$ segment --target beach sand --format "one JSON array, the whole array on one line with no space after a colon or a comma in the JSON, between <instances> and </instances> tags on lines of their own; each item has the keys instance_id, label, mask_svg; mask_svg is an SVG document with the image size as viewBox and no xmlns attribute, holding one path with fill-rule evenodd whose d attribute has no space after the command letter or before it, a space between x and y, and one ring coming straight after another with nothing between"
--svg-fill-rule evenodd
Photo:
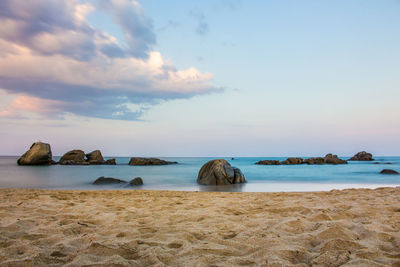
<instances>
[{"instance_id":1,"label":"beach sand","mask_svg":"<svg viewBox=\"0 0 400 267\"><path fill-rule=\"evenodd\" d=\"M376 266L400 266L400 187L394 188L334 190L327 192L293 193L224 193L126 190L84 191L35 190L27 189L0 189L0 266L173 266Z\"/></svg>"}]
</instances>

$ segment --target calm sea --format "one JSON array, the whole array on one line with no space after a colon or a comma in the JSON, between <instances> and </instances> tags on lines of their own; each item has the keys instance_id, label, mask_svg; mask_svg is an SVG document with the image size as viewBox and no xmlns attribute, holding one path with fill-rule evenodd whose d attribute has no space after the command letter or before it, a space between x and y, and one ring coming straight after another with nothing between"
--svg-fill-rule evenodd
<instances>
[{"instance_id":1,"label":"calm sea","mask_svg":"<svg viewBox=\"0 0 400 267\"><path fill-rule=\"evenodd\" d=\"M198 172L202 165L213 158L202 157L162 158L171 161L179 161L178 165L154 166L128 166L129 157L119 157L115 166L106 165L88 166L19 166L15 163L18 157L12 157L0 156L0 188L39 188L62 189L114 189L118 188L135 189L151 189L202 191L236 191L259 192L294 191L313 191L350 188L374 188L384 186L400 186L400 175L382 175L378 173L383 169L387 168L396 170L400 172L400 157L376 157L376 162L381 162L382 164L372 164L372 162L350 162L346 165L291 165L269 166L255 165L254 163L263 159L271 159L282 160L286 158L275 158L271 157L257 158L244 157L234 159L226 158L232 165L241 169L249 183L230 187L204 186L197 185L196 180ZM123 186L97 186L90 184L100 176L112 177L126 180L128 181L136 177L142 177L145 185L137 188L127 188ZM383 164L390 161L391 165ZM60 159L54 156L55 161Z\"/></svg>"}]
</instances>

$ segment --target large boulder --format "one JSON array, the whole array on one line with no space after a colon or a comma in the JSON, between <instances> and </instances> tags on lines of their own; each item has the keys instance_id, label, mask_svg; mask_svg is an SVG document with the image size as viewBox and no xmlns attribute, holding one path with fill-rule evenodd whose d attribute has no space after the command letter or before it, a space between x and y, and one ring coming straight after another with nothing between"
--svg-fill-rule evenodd
<instances>
[{"instance_id":1,"label":"large boulder","mask_svg":"<svg viewBox=\"0 0 400 267\"><path fill-rule=\"evenodd\" d=\"M203 165L198 174L197 183L204 185L228 185L232 184L245 183L246 180L240 169L231 166L226 160L222 159L215 159L217 160L212 160Z\"/></svg>"},{"instance_id":2,"label":"large boulder","mask_svg":"<svg viewBox=\"0 0 400 267\"><path fill-rule=\"evenodd\" d=\"M103 157L100 151L101 150L96 150L90 153L86 154L87 159L86 161L90 163L88 164L105 164L104 158Z\"/></svg>"},{"instance_id":3,"label":"large boulder","mask_svg":"<svg viewBox=\"0 0 400 267\"><path fill-rule=\"evenodd\" d=\"M105 177L103 176L98 178L92 183L95 185L100 185L117 184L126 184L127 182L123 180L115 178L109 177Z\"/></svg>"},{"instance_id":4,"label":"large boulder","mask_svg":"<svg viewBox=\"0 0 400 267\"><path fill-rule=\"evenodd\" d=\"M379 173L382 174L398 174L400 173L396 171L391 169L384 169Z\"/></svg>"},{"instance_id":5,"label":"large boulder","mask_svg":"<svg viewBox=\"0 0 400 267\"><path fill-rule=\"evenodd\" d=\"M367 151L363 151L359 152L353 156L353 157L348 160L350 161L372 161L374 160L372 154L370 153L365 152Z\"/></svg>"},{"instance_id":6,"label":"large boulder","mask_svg":"<svg viewBox=\"0 0 400 267\"><path fill-rule=\"evenodd\" d=\"M278 165L280 164L278 160L261 160L257 162L254 164L261 165Z\"/></svg>"},{"instance_id":7,"label":"large boulder","mask_svg":"<svg viewBox=\"0 0 400 267\"><path fill-rule=\"evenodd\" d=\"M30 149L23 154L17 161L18 166L19 165L48 165L53 164L51 148L49 144L40 142L36 142L31 145Z\"/></svg>"},{"instance_id":8,"label":"large boulder","mask_svg":"<svg viewBox=\"0 0 400 267\"><path fill-rule=\"evenodd\" d=\"M73 150L64 154L61 158L59 163L62 165L89 165L89 162L86 162L85 159L85 155L84 151L80 150Z\"/></svg>"},{"instance_id":9,"label":"large boulder","mask_svg":"<svg viewBox=\"0 0 400 267\"><path fill-rule=\"evenodd\" d=\"M292 165L299 164L303 164L303 159L301 158L287 158L287 159L281 162L281 164L286 165Z\"/></svg>"},{"instance_id":10,"label":"large boulder","mask_svg":"<svg viewBox=\"0 0 400 267\"><path fill-rule=\"evenodd\" d=\"M129 165L136 165L140 166L147 165L163 165L176 164L179 162L174 162L162 160L157 158L150 158L136 157L132 157L129 162Z\"/></svg>"}]
</instances>

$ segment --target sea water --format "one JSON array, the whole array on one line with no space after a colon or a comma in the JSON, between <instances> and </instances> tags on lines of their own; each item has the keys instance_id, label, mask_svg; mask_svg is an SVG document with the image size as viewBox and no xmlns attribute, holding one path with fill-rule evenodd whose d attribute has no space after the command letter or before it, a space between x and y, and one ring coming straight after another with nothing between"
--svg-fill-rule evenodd
<instances>
[{"instance_id":1,"label":"sea water","mask_svg":"<svg viewBox=\"0 0 400 267\"><path fill-rule=\"evenodd\" d=\"M383 169L387 168L396 170L400 173L400 157L376 157L374 162L349 162L349 164L339 165L255 165L258 160L282 160L286 158L272 157L252 157L224 158L233 166L240 168L247 180L246 184L230 186L203 186L196 183L197 175L202 165L214 158L199 157L161 158L170 161L176 161L180 164L157 166L128 166L129 157L116 157L117 165L66 166L62 165L40 166L18 166L16 162L18 157L0 156L0 188L38 188L61 189L87 189L91 190L104 189L186 190L191 191L232 191L255 192L300 191L314 191L349 188L373 188L385 186L400 186L400 175L383 175L378 173ZM145 185L137 187L127 187L123 185L107 185L103 186L93 185L92 182L100 176L119 178L128 181L136 177L142 177ZM372 164L378 161L382 164ZM59 156L53 159L58 160Z\"/></svg>"}]
</instances>

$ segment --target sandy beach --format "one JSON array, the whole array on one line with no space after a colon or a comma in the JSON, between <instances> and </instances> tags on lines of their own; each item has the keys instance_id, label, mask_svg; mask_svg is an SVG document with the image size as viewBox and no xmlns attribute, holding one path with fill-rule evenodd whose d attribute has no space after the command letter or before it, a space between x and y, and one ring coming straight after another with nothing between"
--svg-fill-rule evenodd
<instances>
[{"instance_id":1,"label":"sandy beach","mask_svg":"<svg viewBox=\"0 0 400 267\"><path fill-rule=\"evenodd\" d=\"M124 190L86 191L34 190L30 189L0 189L0 266L194 266L392 266L400 266L400 187L392 188L335 190L328 192L296 193L222 193Z\"/></svg>"}]
</instances>

